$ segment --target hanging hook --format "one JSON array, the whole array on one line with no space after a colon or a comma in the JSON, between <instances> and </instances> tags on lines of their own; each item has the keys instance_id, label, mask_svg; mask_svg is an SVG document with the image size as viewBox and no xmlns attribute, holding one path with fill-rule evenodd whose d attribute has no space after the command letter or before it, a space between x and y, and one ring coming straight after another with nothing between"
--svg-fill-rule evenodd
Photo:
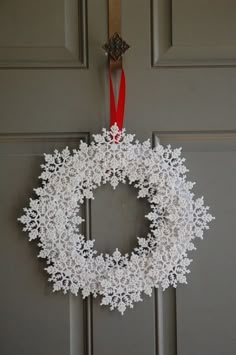
<instances>
[{"instance_id":1,"label":"hanging hook","mask_svg":"<svg viewBox=\"0 0 236 355\"><path fill-rule=\"evenodd\" d=\"M109 66L111 70L116 70L122 68L122 57L126 50L130 48L130 47L122 38L119 33L121 32L121 0L108 0L108 6L109 26L108 30L109 34L109 39L102 47L105 51L108 56Z\"/></svg>"}]
</instances>

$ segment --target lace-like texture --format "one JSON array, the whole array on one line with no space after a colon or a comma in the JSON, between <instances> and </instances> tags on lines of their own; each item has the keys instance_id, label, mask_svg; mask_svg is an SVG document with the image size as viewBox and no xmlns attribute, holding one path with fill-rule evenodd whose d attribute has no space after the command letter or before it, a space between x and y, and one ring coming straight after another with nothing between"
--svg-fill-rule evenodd
<instances>
[{"instance_id":1,"label":"lace-like texture","mask_svg":"<svg viewBox=\"0 0 236 355\"><path fill-rule=\"evenodd\" d=\"M165 147L159 144L153 150L149 140L142 143L134 139L134 135L125 133L125 128L121 132L115 124L110 130L103 129L102 134L94 135L94 141L89 145L81 141L79 148L71 153L67 147L61 153L56 150L53 155L45 154L45 162L41 176L43 186L35 189L37 199L30 199L29 208L24 208L24 215L18 219L24 224L23 230L28 232L29 240L39 239L40 251L38 257L46 259L48 264L46 268L54 291L62 290L65 294L69 291L76 295L80 290L84 298L90 295L102 297L101 305L109 305L111 310L116 309L123 314L128 307L133 308L134 303L142 300L143 293L151 296L153 288L161 287L165 289L171 285L176 287L178 283L185 283L191 261L188 257L187 252L195 249L193 242L195 238L203 238L203 232L214 217L208 212L209 207L204 206L203 198L194 199L194 195L191 191L194 184L186 180L187 170L181 157L181 149L173 149L169 146ZM93 193L96 188L109 182L114 189L121 183L133 184L137 188L138 198L146 198L150 204L150 211L146 217L150 222L150 233L144 238L138 238L138 245L131 254L122 255L117 248L112 255L98 255L94 247L94 240L86 240L80 231L80 224L84 221L80 216L80 209L85 200L94 198Z\"/></svg>"}]
</instances>

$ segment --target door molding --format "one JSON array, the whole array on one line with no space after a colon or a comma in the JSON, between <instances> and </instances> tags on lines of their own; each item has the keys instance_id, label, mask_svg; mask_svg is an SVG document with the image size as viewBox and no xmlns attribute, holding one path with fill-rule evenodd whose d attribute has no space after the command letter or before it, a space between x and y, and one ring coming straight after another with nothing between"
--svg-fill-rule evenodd
<instances>
[{"instance_id":1,"label":"door molding","mask_svg":"<svg viewBox=\"0 0 236 355\"><path fill-rule=\"evenodd\" d=\"M151 0L151 49L152 67L182 67L191 66L195 67L200 66L213 67L222 66L236 66L236 41L234 45L223 46L221 45L211 45L207 46L191 45L181 46L173 44L173 0ZM201 20L199 19L199 24Z\"/></svg>"},{"instance_id":2,"label":"door molding","mask_svg":"<svg viewBox=\"0 0 236 355\"><path fill-rule=\"evenodd\" d=\"M34 34L29 34L31 25L21 23L25 20L21 18L21 12L17 13L17 8L13 12L18 15L14 18L15 24L9 20L8 27L13 27L16 36L12 36L11 30L3 33L7 36L0 41L0 68L66 68L72 68L74 67L83 69L87 68L87 59L88 55L87 40L87 0L64 0L56 3L58 8L52 9L49 2L45 8L41 8L44 2L39 6L39 16L43 15L47 20L47 24L52 22L53 34L48 34L44 27L44 18L42 17L42 22L35 25ZM25 9L27 13L26 17L29 23L33 23L33 18L38 19L33 5L32 7ZM13 9L8 7L5 17L9 19ZM16 29L21 27L24 30L19 38ZM53 17L58 12L58 16Z\"/></svg>"}]
</instances>

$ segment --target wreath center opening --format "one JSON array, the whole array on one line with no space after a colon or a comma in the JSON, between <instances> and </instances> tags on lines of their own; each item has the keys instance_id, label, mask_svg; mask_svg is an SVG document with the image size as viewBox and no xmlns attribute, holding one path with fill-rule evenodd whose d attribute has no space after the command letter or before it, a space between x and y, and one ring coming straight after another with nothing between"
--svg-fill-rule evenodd
<instances>
[{"instance_id":1,"label":"wreath center opening","mask_svg":"<svg viewBox=\"0 0 236 355\"><path fill-rule=\"evenodd\" d=\"M111 254L117 247L122 253L131 253L133 249L137 246L137 237L146 237L150 223L150 221L145 217L150 211L150 205L146 199L137 199L138 190L134 186L126 184L120 183L115 190L108 184L103 185L94 191L94 199L91 204L92 239L95 239L95 247L98 253L107 253Z\"/></svg>"}]
</instances>

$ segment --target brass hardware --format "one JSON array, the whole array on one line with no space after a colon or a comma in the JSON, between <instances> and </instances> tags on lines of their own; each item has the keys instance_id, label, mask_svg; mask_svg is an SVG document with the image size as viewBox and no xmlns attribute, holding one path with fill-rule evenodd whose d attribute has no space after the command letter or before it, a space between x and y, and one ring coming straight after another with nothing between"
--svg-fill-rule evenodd
<instances>
[{"instance_id":1,"label":"brass hardware","mask_svg":"<svg viewBox=\"0 0 236 355\"><path fill-rule=\"evenodd\" d=\"M103 48L110 57L115 61L120 61L122 56L126 51L129 47L129 46L121 37L116 31L111 38L104 44Z\"/></svg>"}]
</instances>

